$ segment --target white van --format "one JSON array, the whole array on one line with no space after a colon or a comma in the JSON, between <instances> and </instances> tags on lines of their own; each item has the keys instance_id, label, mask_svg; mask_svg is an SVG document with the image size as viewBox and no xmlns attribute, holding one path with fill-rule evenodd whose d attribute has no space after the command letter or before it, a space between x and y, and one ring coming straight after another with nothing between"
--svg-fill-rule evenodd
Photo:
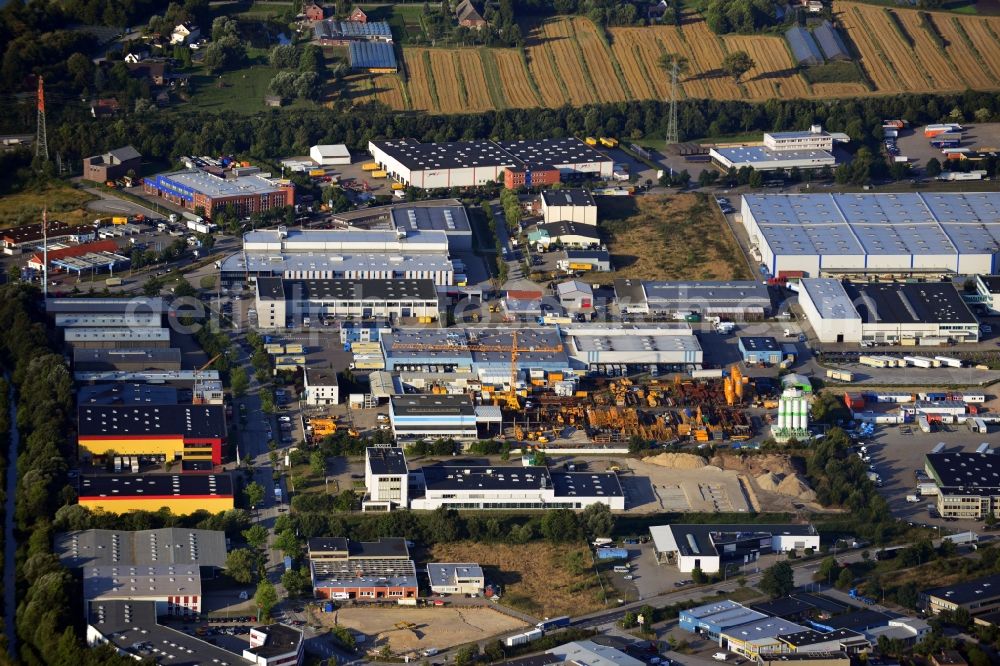
<instances>
[{"instance_id":1,"label":"white van","mask_svg":"<svg viewBox=\"0 0 1000 666\"><path fill-rule=\"evenodd\" d=\"M728 660L728 653L722 652L717 652L712 655L712 659L719 661L723 661L723 662Z\"/></svg>"},{"instance_id":2,"label":"white van","mask_svg":"<svg viewBox=\"0 0 1000 666\"><path fill-rule=\"evenodd\" d=\"M919 497L917 495L911 494L906 496L906 502L911 503L919 503L920 501Z\"/></svg>"},{"instance_id":3,"label":"white van","mask_svg":"<svg viewBox=\"0 0 1000 666\"><path fill-rule=\"evenodd\" d=\"M627 565L616 565L613 570L617 573L629 573L631 568Z\"/></svg>"}]
</instances>

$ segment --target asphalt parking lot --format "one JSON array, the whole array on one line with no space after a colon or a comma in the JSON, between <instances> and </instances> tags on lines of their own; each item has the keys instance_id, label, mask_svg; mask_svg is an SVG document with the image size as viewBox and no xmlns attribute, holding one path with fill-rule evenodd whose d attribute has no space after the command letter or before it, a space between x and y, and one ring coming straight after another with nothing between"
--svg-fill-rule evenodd
<instances>
[{"instance_id":1,"label":"asphalt parking lot","mask_svg":"<svg viewBox=\"0 0 1000 666\"><path fill-rule=\"evenodd\" d=\"M879 491L886 499L894 515L901 519L918 524L923 524L952 533L970 530L982 532L982 521L948 520L932 517L927 509L936 505L934 497L921 497L920 503L907 503L906 497L915 493L916 483L915 470L924 468L925 456L938 442L945 442L949 451L973 451L980 443L990 441L994 446L998 446L996 434L980 434L970 432L964 424L938 426L933 433L923 433L914 424L903 427L893 426L877 426L874 437L863 441L868 446L874 470L881 477L883 484Z\"/></svg>"},{"instance_id":2,"label":"asphalt parking lot","mask_svg":"<svg viewBox=\"0 0 1000 666\"><path fill-rule=\"evenodd\" d=\"M927 159L936 158L943 163L945 158L940 149L935 148L930 145L930 140L923 135L923 126L903 130L896 142L901 154L909 158L912 166L922 169L926 166ZM1000 123L971 124L961 123L965 130L961 147L972 148L1000 147Z\"/></svg>"}]
</instances>

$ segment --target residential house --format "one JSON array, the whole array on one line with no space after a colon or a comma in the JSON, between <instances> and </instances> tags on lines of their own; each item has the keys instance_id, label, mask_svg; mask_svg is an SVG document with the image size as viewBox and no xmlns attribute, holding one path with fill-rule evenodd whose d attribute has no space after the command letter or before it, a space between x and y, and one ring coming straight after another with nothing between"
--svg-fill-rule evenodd
<instances>
[{"instance_id":1,"label":"residential house","mask_svg":"<svg viewBox=\"0 0 1000 666\"><path fill-rule=\"evenodd\" d=\"M198 40L201 36L201 32L199 27L190 23L177 24L171 34L170 44L174 45L179 44L190 44Z\"/></svg>"},{"instance_id":2,"label":"residential house","mask_svg":"<svg viewBox=\"0 0 1000 666\"><path fill-rule=\"evenodd\" d=\"M164 85L168 77L166 63L162 61L149 62L131 63L126 63L131 77L141 80L146 79L153 85L158 86Z\"/></svg>"},{"instance_id":3,"label":"residential house","mask_svg":"<svg viewBox=\"0 0 1000 666\"><path fill-rule=\"evenodd\" d=\"M143 47L141 48L133 48L129 53L125 55L124 60L127 64L138 64L150 56L150 52L148 48Z\"/></svg>"},{"instance_id":4,"label":"residential house","mask_svg":"<svg viewBox=\"0 0 1000 666\"><path fill-rule=\"evenodd\" d=\"M325 17L324 7L314 2L308 2L303 7L303 13L308 21L322 21Z\"/></svg>"},{"instance_id":5,"label":"residential house","mask_svg":"<svg viewBox=\"0 0 1000 666\"><path fill-rule=\"evenodd\" d=\"M91 105L91 113L94 118L103 118L116 115L120 110L120 104L117 99L111 98L98 98L93 101Z\"/></svg>"},{"instance_id":6,"label":"residential house","mask_svg":"<svg viewBox=\"0 0 1000 666\"><path fill-rule=\"evenodd\" d=\"M359 7L354 7L347 19L350 22L363 23L367 23L368 18L365 12Z\"/></svg>"},{"instance_id":7,"label":"residential house","mask_svg":"<svg viewBox=\"0 0 1000 666\"><path fill-rule=\"evenodd\" d=\"M456 16L459 26L476 30L480 30L488 24L471 0L461 0L455 11Z\"/></svg>"}]
</instances>

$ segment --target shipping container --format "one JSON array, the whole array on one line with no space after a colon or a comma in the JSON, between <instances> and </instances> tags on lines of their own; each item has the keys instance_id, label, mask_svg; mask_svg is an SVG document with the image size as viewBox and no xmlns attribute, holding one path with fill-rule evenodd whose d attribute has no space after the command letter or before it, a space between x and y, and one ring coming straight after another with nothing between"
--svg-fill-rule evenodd
<instances>
[{"instance_id":1,"label":"shipping container","mask_svg":"<svg viewBox=\"0 0 1000 666\"><path fill-rule=\"evenodd\" d=\"M310 177L320 177L326 175L325 169L313 169L308 172Z\"/></svg>"},{"instance_id":2,"label":"shipping container","mask_svg":"<svg viewBox=\"0 0 1000 666\"><path fill-rule=\"evenodd\" d=\"M369 162L362 165L362 170L367 172L372 171L378 170L378 165L374 162Z\"/></svg>"},{"instance_id":3,"label":"shipping container","mask_svg":"<svg viewBox=\"0 0 1000 666\"><path fill-rule=\"evenodd\" d=\"M106 286L110 287L117 286L122 286L123 282L122 278L107 278L105 281Z\"/></svg>"},{"instance_id":4,"label":"shipping container","mask_svg":"<svg viewBox=\"0 0 1000 666\"><path fill-rule=\"evenodd\" d=\"M266 352L271 355L282 354L285 352L285 345L278 343L269 343L264 346Z\"/></svg>"},{"instance_id":5,"label":"shipping container","mask_svg":"<svg viewBox=\"0 0 1000 666\"><path fill-rule=\"evenodd\" d=\"M596 141L598 140L593 137L588 137L585 137L584 141L587 145L592 146L596 146L598 142Z\"/></svg>"},{"instance_id":6,"label":"shipping container","mask_svg":"<svg viewBox=\"0 0 1000 666\"><path fill-rule=\"evenodd\" d=\"M961 400L966 403L985 403L985 394L981 393L965 393L961 395Z\"/></svg>"},{"instance_id":7,"label":"shipping container","mask_svg":"<svg viewBox=\"0 0 1000 666\"><path fill-rule=\"evenodd\" d=\"M128 223L128 217L120 216L114 216L112 220L113 225L123 225Z\"/></svg>"},{"instance_id":8,"label":"shipping container","mask_svg":"<svg viewBox=\"0 0 1000 666\"><path fill-rule=\"evenodd\" d=\"M843 382L850 382L854 379L852 371L827 369L826 374L827 378Z\"/></svg>"},{"instance_id":9,"label":"shipping container","mask_svg":"<svg viewBox=\"0 0 1000 666\"><path fill-rule=\"evenodd\" d=\"M537 628L532 630L504 638L504 642L506 646L511 647L525 644L543 637L543 631Z\"/></svg>"},{"instance_id":10,"label":"shipping container","mask_svg":"<svg viewBox=\"0 0 1000 666\"><path fill-rule=\"evenodd\" d=\"M600 143L604 146L610 148L617 147L618 143L617 139L605 137L600 138Z\"/></svg>"},{"instance_id":11,"label":"shipping container","mask_svg":"<svg viewBox=\"0 0 1000 666\"><path fill-rule=\"evenodd\" d=\"M959 368L963 367L963 362L959 359L950 357L940 356L933 357L943 365L948 367Z\"/></svg>"},{"instance_id":12,"label":"shipping container","mask_svg":"<svg viewBox=\"0 0 1000 666\"><path fill-rule=\"evenodd\" d=\"M959 125L954 123L948 123L946 124L933 124L927 125L924 129L924 134L925 138L930 138L940 136L941 134L962 132L963 128Z\"/></svg>"},{"instance_id":13,"label":"shipping container","mask_svg":"<svg viewBox=\"0 0 1000 666\"><path fill-rule=\"evenodd\" d=\"M394 191L402 191L406 189L406 187L403 183L395 182L391 184L391 189Z\"/></svg>"},{"instance_id":14,"label":"shipping container","mask_svg":"<svg viewBox=\"0 0 1000 666\"><path fill-rule=\"evenodd\" d=\"M876 368L883 368L887 367L887 362L884 357L863 355L858 360L859 364Z\"/></svg>"},{"instance_id":15,"label":"shipping container","mask_svg":"<svg viewBox=\"0 0 1000 666\"><path fill-rule=\"evenodd\" d=\"M926 414L921 413L917 415L916 421L920 430L925 433L930 433L931 431L930 422Z\"/></svg>"},{"instance_id":16,"label":"shipping container","mask_svg":"<svg viewBox=\"0 0 1000 666\"><path fill-rule=\"evenodd\" d=\"M597 559L601 560L622 559L628 559L628 551L623 548L603 547L596 549Z\"/></svg>"},{"instance_id":17,"label":"shipping container","mask_svg":"<svg viewBox=\"0 0 1000 666\"><path fill-rule=\"evenodd\" d=\"M925 369L933 367L933 361L927 358L915 356L906 356L904 359L908 365Z\"/></svg>"},{"instance_id":18,"label":"shipping container","mask_svg":"<svg viewBox=\"0 0 1000 666\"><path fill-rule=\"evenodd\" d=\"M387 172L384 170L375 170L371 172L371 177L381 179L387 177Z\"/></svg>"},{"instance_id":19,"label":"shipping container","mask_svg":"<svg viewBox=\"0 0 1000 666\"><path fill-rule=\"evenodd\" d=\"M844 399L845 405L852 410L859 410L864 408L865 404L865 399L861 394L853 393L844 393Z\"/></svg>"},{"instance_id":20,"label":"shipping container","mask_svg":"<svg viewBox=\"0 0 1000 666\"><path fill-rule=\"evenodd\" d=\"M289 354L299 354L304 353L304 349L302 344L286 344L285 347L285 352Z\"/></svg>"}]
</instances>

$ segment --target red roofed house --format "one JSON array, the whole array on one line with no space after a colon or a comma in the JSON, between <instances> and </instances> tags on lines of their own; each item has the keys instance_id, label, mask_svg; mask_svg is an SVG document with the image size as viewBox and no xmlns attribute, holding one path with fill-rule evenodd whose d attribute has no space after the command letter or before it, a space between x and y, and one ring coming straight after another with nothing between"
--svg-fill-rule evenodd
<instances>
[{"instance_id":1,"label":"red roofed house","mask_svg":"<svg viewBox=\"0 0 1000 666\"><path fill-rule=\"evenodd\" d=\"M359 7L355 7L349 15L347 20L351 22L367 23L368 18L364 11Z\"/></svg>"},{"instance_id":2,"label":"red roofed house","mask_svg":"<svg viewBox=\"0 0 1000 666\"><path fill-rule=\"evenodd\" d=\"M323 7L313 2L306 3L303 8L303 12L308 20L313 21L320 21L324 19L325 15Z\"/></svg>"},{"instance_id":3,"label":"red roofed house","mask_svg":"<svg viewBox=\"0 0 1000 666\"><path fill-rule=\"evenodd\" d=\"M48 251L48 258L50 262L57 259L71 257L81 256L90 253L105 252L116 253L120 250L115 240L102 240L94 242L68 247L51 250ZM31 256L27 263L28 267L39 271L44 268L43 261L43 253L37 252Z\"/></svg>"},{"instance_id":4,"label":"red roofed house","mask_svg":"<svg viewBox=\"0 0 1000 666\"><path fill-rule=\"evenodd\" d=\"M99 118L111 116L117 114L120 110L120 105L117 99L111 98L100 98L93 101L91 106L91 110L93 118Z\"/></svg>"},{"instance_id":5,"label":"red roofed house","mask_svg":"<svg viewBox=\"0 0 1000 666\"><path fill-rule=\"evenodd\" d=\"M455 10L456 17L459 26L477 30L481 29L487 25L487 23L471 0L461 0Z\"/></svg>"}]
</instances>

